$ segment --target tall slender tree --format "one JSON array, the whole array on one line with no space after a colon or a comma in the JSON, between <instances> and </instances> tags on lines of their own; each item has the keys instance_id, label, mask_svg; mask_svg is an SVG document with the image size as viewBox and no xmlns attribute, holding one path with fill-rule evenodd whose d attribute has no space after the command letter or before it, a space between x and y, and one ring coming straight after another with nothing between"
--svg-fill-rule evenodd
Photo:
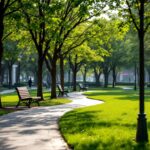
<instances>
[{"instance_id":1,"label":"tall slender tree","mask_svg":"<svg viewBox=\"0 0 150 150\"><path fill-rule=\"evenodd\" d=\"M3 42L10 34L11 33L4 32L5 28L5 19L13 13L17 11L18 9L17 5L16 7L17 0L1 0L0 3L0 82L1 80L2 64L2 60L4 51ZM1 81L0 83L1 85ZM9 27L10 29L10 26Z\"/></svg>"},{"instance_id":2,"label":"tall slender tree","mask_svg":"<svg viewBox=\"0 0 150 150\"><path fill-rule=\"evenodd\" d=\"M51 14L56 12L52 9L58 5L53 6L50 9L49 6L51 5L51 1L40 1L42 0L34 1L23 1L19 0L19 3L21 7L21 14L22 12L24 19L21 19L22 26L25 31L28 31L34 44L38 54L38 65L37 80L38 78L37 87L37 96L41 96L43 100L42 81L42 76L43 64L48 51L50 47L50 43L51 39L54 35L55 34L51 32L50 28L52 28L53 27L49 25L51 22L54 23L53 18L51 18ZM24 23L24 21L25 19L26 23ZM51 13L49 12L52 11ZM50 34L51 33L53 34Z\"/></svg>"},{"instance_id":3,"label":"tall slender tree","mask_svg":"<svg viewBox=\"0 0 150 150\"><path fill-rule=\"evenodd\" d=\"M3 45L3 41L11 34L9 33L4 33L5 25L4 20L5 22L5 18L9 16L13 13L19 9L14 6L15 5L16 5L17 0L1 0L0 3L0 85L1 87L2 75L2 61L4 50ZM0 98L0 107L2 107L1 100L1 95Z\"/></svg>"},{"instance_id":4,"label":"tall slender tree","mask_svg":"<svg viewBox=\"0 0 150 150\"><path fill-rule=\"evenodd\" d=\"M59 20L56 32L55 31L56 35L54 39L53 37L53 42L51 42L51 49L48 53L47 56L46 63L51 73L52 81L51 98L55 98L56 96L56 63L59 58L63 56L63 57L76 47L80 45L84 42L84 38L83 41L81 37L85 31L86 30L82 30L79 34L79 32L78 30L78 35L74 36L75 37L72 36L76 29L82 24L86 22L93 17L99 14L100 11L95 7L93 7L95 2L93 1L72 1L68 0L61 4L62 8L57 14L57 18L58 16ZM99 8L104 8L104 5L107 5L103 3ZM90 10L94 10L94 12L90 14Z\"/></svg>"}]
</instances>

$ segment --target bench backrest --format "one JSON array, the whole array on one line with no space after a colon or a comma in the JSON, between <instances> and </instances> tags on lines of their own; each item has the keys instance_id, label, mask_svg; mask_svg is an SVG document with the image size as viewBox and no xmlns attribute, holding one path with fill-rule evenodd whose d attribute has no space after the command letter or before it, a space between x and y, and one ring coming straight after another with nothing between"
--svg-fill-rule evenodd
<instances>
[{"instance_id":1,"label":"bench backrest","mask_svg":"<svg viewBox=\"0 0 150 150\"><path fill-rule=\"evenodd\" d=\"M63 92L63 90L60 84L57 85L59 91L62 92Z\"/></svg>"},{"instance_id":2,"label":"bench backrest","mask_svg":"<svg viewBox=\"0 0 150 150\"><path fill-rule=\"evenodd\" d=\"M20 100L23 99L30 98L31 97L27 88L28 87L17 87L16 90Z\"/></svg>"}]
</instances>

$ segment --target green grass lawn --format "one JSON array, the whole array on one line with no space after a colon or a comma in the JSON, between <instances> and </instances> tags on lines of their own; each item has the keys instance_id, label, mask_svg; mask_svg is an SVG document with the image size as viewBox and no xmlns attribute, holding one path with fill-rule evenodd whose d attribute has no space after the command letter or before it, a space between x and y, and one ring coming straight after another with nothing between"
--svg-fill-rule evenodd
<instances>
[{"instance_id":1,"label":"green grass lawn","mask_svg":"<svg viewBox=\"0 0 150 150\"><path fill-rule=\"evenodd\" d=\"M138 150L150 150L150 143L144 144L138 144L135 142L136 128L137 123L138 105L139 105L138 100L138 93L132 90L123 90L118 88L114 89L110 88L109 89L105 89L84 93L90 98L99 100L103 100L105 103L99 105L78 109L77 109L66 114L61 118L59 123L61 131L69 145L75 150ZM145 106L148 120L149 138L150 136L150 91L146 91L146 101Z\"/></svg>"},{"instance_id":2,"label":"green grass lawn","mask_svg":"<svg viewBox=\"0 0 150 150\"><path fill-rule=\"evenodd\" d=\"M72 101L70 100L69 100L66 98L60 98L54 99L50 99L50 92L44 92L44 101L42 101L40 102L40 106L47 106L58 105L68 103ZM5 107L15 107L17 105L18 101L18 97L16 92L13 93L7 94L5 94L1 95L2 102L2 106ZM12 112L15 110L1 109L0 110L0 115L1 115ZM30 90L30 94L33 96L36 96L36 90L32 90L31 92ZM31 106L32 107L37 106L37 104L36 103L32 103ZM21 103L20 107L21 106L25 106L25 104Z\"/></svg>"}]
</instances>

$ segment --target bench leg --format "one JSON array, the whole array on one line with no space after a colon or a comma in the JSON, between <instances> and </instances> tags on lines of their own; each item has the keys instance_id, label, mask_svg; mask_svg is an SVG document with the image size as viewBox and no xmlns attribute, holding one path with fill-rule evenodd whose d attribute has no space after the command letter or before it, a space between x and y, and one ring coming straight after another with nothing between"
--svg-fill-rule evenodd
<instances>
[{"instance_id":1,"label":"bench leg","mask_svg":"<svg viewBox=\"0 0 150 150\"><path fill-rule=\"evenodd\" d=\"M33 101L29 100L28 104L28 108L30 108L31 102Z\"/></svg>"},{"instance_id":2,"label":"bench leg","mask_svg":"<svg viewBox=\"0 0 150 150\"><path fill-rule=\"evenodd\" d=\"M20 104L20 100L19 100L16 106L17 109Z\"/></svg>"}]
</instances>

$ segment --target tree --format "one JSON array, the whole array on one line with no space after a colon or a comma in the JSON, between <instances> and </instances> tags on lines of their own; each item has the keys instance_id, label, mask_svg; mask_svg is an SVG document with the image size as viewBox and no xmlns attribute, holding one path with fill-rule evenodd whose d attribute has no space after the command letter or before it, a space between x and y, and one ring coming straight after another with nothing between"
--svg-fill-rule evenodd
<instances>
[{"instance_id":1,"label":"tree","mask_svg":"<svg viewBox=\"0 0 150 150\"><path fill-rule=\"evenodd\" d=\"M101 75L103 71L102 66L103 61L104 63L104 57L108 57L109 55L109 54L102 46L103 40L102 36L103 38L103 32L104 32L106 31L103 31L105 22L107 20L103 19L97 19L93 21L94 24L90 31L90 35L95 35L91 37L93 38L89 38L88 42L88 46L96 53L97 57L96 57L90 61L90 66L93 70L94 71L95 81L96 85L100 86L100 75Z\"/></svg>"},{"instance_id":2,"label":"tree","mask_svg":"<svg viewBox=\"0 0 150 150\"><path fill-rule=\"evenodd\" d=\"M55 98L56 96L56 63L59 58L63 56L64 57L72 50L76 47L82 44L85 40L81 40L81 36L86 32L83 29L81 33L78 32L78 36L72 37L74 36L71 36L74 31L75 33L76 28L82 24L86 22L94 16L98 14L99 14L99 12L97 8L93 8L94 4L94 1L73 1L75 2L69 1L64 2L66 3L62 3L63 9L58 12L60 13L57 13L59 20L59 22L57 28L56 27L57 30L55 38L53 38L53 42L51 42L51 49L48 53L47 56L46 63L48 67L50 72L51 72L52 82L51 98ZM90 10L94 10L94 12L90 14ZM101 7L103 7L104 3Z\"/></svg>"},{"instance_id":3,"label":"tree","mask_svg":"<svg viewBox=\"0 0 150 150\"><path fill-rule=\"evenodd\" d=\"M126 47L124 45L124 41L120 39L121 40L115 40L115 38L112 44L111 43L112 47L112 50L110 60L111 58L111 68L113 80L112 83L112 87L114 88L116 84L117 72L121 66L125 63L125 59L123 59L127 57L126 54Z\"/></svg>"},{"instance_id":4,"label":"tree","mask_svg":"<svg viewBox=\"0 0 150 150\"><path fill-rule=\"evenodd\" d=\"M22 27L19 31L19 33L12 36L13 40L18 41L18 47L20 50L20 52L17 63L18 63L17 78L18 80L16 81L19 81L19 77L20 75L22 76L26 76L26 82L31 76L34 77L34 82L37 87L38 78L37 73L38 75L38 57L35 45L34 44L30 37L28 32L25 30L22 29ZM24 59L25 58L27 59Z\"/></svg>"},{"instance_id":5,"label":"tree","mask_svg":"<svg viewBox=\"0 0 150 150\"><path fill-rule=\"evenodd\" d=\"M10 15L14 12L18 10L14 7L12 7L16 4L17 0L1 0L0 3L0 84L1 86L2 76L2 61L4 50L3 45L3 41L8 37L10 33L4 33L5 26L4 25L4 21L6 17ZM1 100L1 95L0 98L0 107L2 107Z\"/></svg>"},{"instance_id":6,"label":"tree","mask_svg":"<svg viewBox=\"0 0 150 150\"><path fill-rule=\"evenodd\" d=\"M147 0L139 0L133 1L125 0L127 8L124 8L124 13L125 15L128 14L128 18L131 20L134 25L138 33L139 43L139 89L140 87L139 94L140 98L139 103L139 109L138 122L137 129L136 140L137 142L141 142L148 141L147 125L146 120L146 116L144 112L144 84L145 80L144 67L144 37L146 32L150 25L150 19L149 12L150 2ZM125 13L126 12L128 13Z\"/></svg>"},{"instance_id":7,"label":"tree","mask_svg":"<svg viewBox=\"0 0 150 150\"><path fill-rule=\"evenodd\" d=\"M54 98L56 97L56 63L60 56L63 45L67 38L74 29L81 23L89 19L95 15L95 12L93 2L95 1L73 1L73 2L69 0L65 1L30 1L30 2L25 0L23 1L19 0L19 3L21 7L23 15L26 20L26 24L24 23L24 19L20 19L22 20L22 26L26 28L23 28L28 30L35 45L36 49L38 53L38 65L39 69L38 74L38 92L37 92L39 96L42 96L42 67L44 60L45 60L48 67L50 71L52 79L52 82L51 97ZM94 12L93 13L89 13L90 9L94 10Z\"/></svg>"},{"instance_id":8,"label":"tree","mask_svg":"<svg viewBox=\"0 0 150 150\"><path fill-rule=\"evenodd\" d=\"M134 70L134 78L135 76L134 85L134 90L138 89L137 88L137 81L138 73L137 75L138 69L139 58L138 53L138 47L136 43L138 39L138 37L136 35L135 29L133 29L133 26L130 26L130 29L126 36L124 44L124 46L126 49L126 54L125 54L126 56L124 60L126 63L126 65L128 61L128 66L132 67Z\"/></svg>"},{"instance_id":9,"label":"tree","mask_svg":"<svg viewBox=\"0 0 150 150\"><path fill-rule=\"evenodd\" d=\"M95 49L99 48L100 49L104 49L102 50L106 53L107 50L107 55L103 56L104 61L99 63L100 68L96 68L95 64L98 64L98 63L95 63L94 66L95 66L94 69L95 75L97 79L98 82L99 78L101 71L103 71L104 77L104 87L107 87L108 85L108 79L110 71L113 70L114 76L114 81L116 77L116 69L117 65L121 62L117 61L119 62L116 61L120 59L120 55L121 49L119 49L119 47L118 43L120 43L123 39L128 29L128 28L126 25L122 27L122 24L124 24L124 22L118 18L116 19L113 19L115 18L109 20L103 19L96 20L95 23L97 26L95 29L95 33L97 29L100 32L95 36L93 42L91 39L91 46ZM116 60L116 57L119 57L119 59L117 58ZM107 27L106 25L107 23ZM117 47L118 45L118 49Z\"/></svg>"},{"instance_id":10,"label":"tree","mask_svg":"<svg viewBox=\"0 0 150 150\"><path fill-rule=\"evenodd\" d=\"M3 41L11 34L6 32L6 30L4 33L5 27L5 22L4 24L6 17L7 17L11 15L13 13L19 9L16 7L15 8L17 1L18 0L1 0L0 3L0 82L1 80L2 64L3 52L4 54ZM10 29L10 26L9 27Z\"/></svg>"},{"instance_id":11,"label":"tree","mask_svg":"<svg viewBox=\"0 0 150 150\"><path fill-rule=\"evenodd\" d=\"M21 51L18 47L17 43L18 45L18 43L13 41L10 39L8 40L6 40L4 44L5 51L4 54L4 60L8 67L9 77L9 88L13 87L12 86L12 67L15 63L16 61L17 63L17 59Z\"/></svg>"},{"instance_id":12,"label":"tree","mask_svg":"<svg viewBox=\"0 0 150 150\"><path fill-rule=\"evenodd\" d=\"M60 56L60 82L63 89L64 86L64 60L67 59L67 54L70 53L79 47L84 44L84 42L89 40L89 39L93 37L93 34L90 34L89 29L90 31L90 27L91 29L93 25L93 22L86 22L88 23L84 23L77 26L79 27L75 27L77 28L75 29L74 30L67 39L67 43L64 43L64 46L62 50L62 54ZM86 72L84 72L84 78L86 73ZM88 65L83 65L86 66ZM86 69L84 70L86 71Z\"/></svg>"},{"instance_id":13,"label":"tree","mask_svg":"<svg viewBox=\"0 0 150 150\"><path fill-rule=\"evenodd\" d=\"M52 1L40 1L42 0L36 1L23 1L19 0L19 3L21 7L22 12L24 17L22 20L22 27L25 27L24 30L29 32L31 36L31 38L34 44L38 54L38 71L37 75L38 79L37 88L37 96L40 96L43 100L42 83L42 76L43 64L48 51L50 47L50 42L54 35L54 30L49 30L53 27L49 25L52 24L56 21L53 20L52 14L56 12L55 11L57 11L57 8L54 10L54 7L58 6L53 6L53 4L51 8L48 7L51 6L51 2ZM24 19L25 19L26 20L26 24L24 23Z\"/></svg>"},{"instance_id":14,"label":"tree","mask_svg":"<svg viewBox=\"0 0 150 150\"><path fill-rule=\"evenodd\" d=\"M90 47L88 47L87 43L85 43L75 49L69 56L69 60L71 71L72 69L73 76L72 80L73 84L73 91L76 91L76 89L77 81L76 83L77 74L80 69L83 65L90 64L87 62L89 62L94 59L96 58L99 59L96 55L95 51L91 50Z\"/></svg>"},{"instance_id":15,"label":"tree","mask_svg":"<svg viewBox=\"0 0 150 150\"><path fill-rule=\"evenodd\" d=\"M150 46L149 42L150 44L150 39L149 35L150 33L150 29L149 29L145 37L145 63L146 69L148 73L149 78L148 81L150 84L150 59L149 61L150 53Z\"/></svg>"},{"instance_id":16,"label":"tree","mask_svg":"<svg viewBox=\"0 0 150 150\"><path fill-rule=\"evenodd\" d=\"M83 76L83 84L86 85L87 77L88 70L90 65L90 61L88 64L88 62L81 67L81 72Z\"/></svg>"}]
</instances>

